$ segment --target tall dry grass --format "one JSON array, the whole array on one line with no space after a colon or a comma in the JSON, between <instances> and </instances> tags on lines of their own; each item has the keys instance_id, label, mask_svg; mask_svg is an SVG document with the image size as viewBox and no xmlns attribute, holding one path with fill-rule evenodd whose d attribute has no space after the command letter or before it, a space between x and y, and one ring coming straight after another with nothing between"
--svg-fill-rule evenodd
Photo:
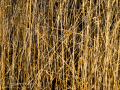
<instances>
[{"instance_id":1,"label":"tall dry grass","mask_svg":"<svg viewBox=\"0 0 120 90\"><path fill-rule=\"evenodd\" d=\"M62 90L119 90L120 88L120 41L120 0L0 0L0 90ZM66 33L71 33L67 38L63 35Z\"/></svg>"}]
</instances>

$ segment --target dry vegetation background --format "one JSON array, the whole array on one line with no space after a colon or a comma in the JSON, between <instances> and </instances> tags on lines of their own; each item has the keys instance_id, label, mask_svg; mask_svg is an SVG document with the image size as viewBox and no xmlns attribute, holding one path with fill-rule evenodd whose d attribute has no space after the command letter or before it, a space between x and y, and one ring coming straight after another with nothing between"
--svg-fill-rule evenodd
<instances>
[{"instance_id":1,"label":"dry vegetation background","mask_svg":"<svg viewBox=\"0 0 120 90\"><path fill-rule=\"evenodd\" d=\"M0 90L120 90L120 28L120 0L0 0ZM65 34L70 34L66 39Z\"/></svg>"}]
</instances>

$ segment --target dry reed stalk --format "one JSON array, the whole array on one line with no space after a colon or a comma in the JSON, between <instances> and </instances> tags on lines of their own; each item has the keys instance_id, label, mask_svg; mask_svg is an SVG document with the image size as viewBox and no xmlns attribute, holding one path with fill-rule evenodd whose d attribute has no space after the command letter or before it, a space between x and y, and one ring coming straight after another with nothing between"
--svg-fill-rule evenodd
<instances>
[{"instance_id":1,"label":"dry reed stalk","mask_svg":"<svg viewBox=\"0 0 120 90\"><path fill-rule=\"evenodd\" d=\"M120 43L120 39L119 35L120 31L120 18L119 14L120 2L119 0L106 0L108 1L100 0L82 0L84 1L76 0L15 0L1 0L0 3L0 67L0 90L4 90L9 88L12 90L40 90L53 90L58 89L87 90L93 90L91 89L100 90L113 90L111 89L119 90L119 73ZM66 33L67 38L65 38L65 31Z\"/></svg>"}]
</instances>

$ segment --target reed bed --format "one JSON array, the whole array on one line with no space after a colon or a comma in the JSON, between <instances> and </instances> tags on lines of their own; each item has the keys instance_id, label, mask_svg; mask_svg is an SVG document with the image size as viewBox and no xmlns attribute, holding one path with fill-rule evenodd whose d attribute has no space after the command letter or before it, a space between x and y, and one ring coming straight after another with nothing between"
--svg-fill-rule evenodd
<instances>
[{"instance_id":1,"label":"reed bed","mask_svg":"<svg viewBox=\"0 0 120 90\"><path fill-rule=\"evenodd\" d=\"M0 0L0 90L120 90L120 0Z\"/></svg>"}]
</instances>

